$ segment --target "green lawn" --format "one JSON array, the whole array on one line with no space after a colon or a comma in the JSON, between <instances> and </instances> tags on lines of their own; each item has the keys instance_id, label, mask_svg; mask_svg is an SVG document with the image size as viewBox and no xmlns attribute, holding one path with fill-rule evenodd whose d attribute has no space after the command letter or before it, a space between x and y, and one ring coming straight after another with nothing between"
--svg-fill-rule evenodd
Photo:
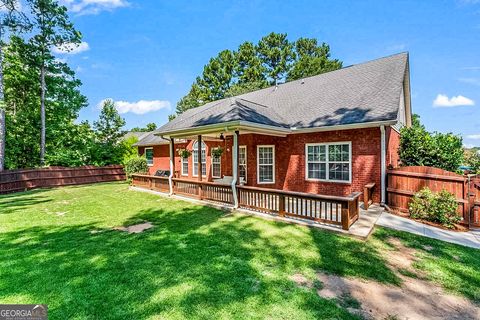
<instances>
[{"instance_id":1,"label":"green lawn","mask_svg":"<svg viewBox=\"0 0 480 320\"><path fill-rule=\"evenodd\" d=\"M50 319L114 318L119 319L164 318L170 319L191 318L271 318L298 319L319 318L350 319L355 317L333 301L320 298L314 289L297 285L291 278L298 273L313 280L317 271L364 278L399 286L402 281L385 261L386 251L394 249L387 240L394 235L406 246L417 249L419 259L414 266L434 282L457 294L463 295L476 302L480 302L480 251L379 228L367 242L311 228L265 220L240 214L229 214L212 208L129 190L125 183L102 184L34 191L0 197L0 303L48 303ZM129 234L111 229L116 226L129 225L142 221L151 221L155 227L140 234Z\"/></svg>"}]
</instances>

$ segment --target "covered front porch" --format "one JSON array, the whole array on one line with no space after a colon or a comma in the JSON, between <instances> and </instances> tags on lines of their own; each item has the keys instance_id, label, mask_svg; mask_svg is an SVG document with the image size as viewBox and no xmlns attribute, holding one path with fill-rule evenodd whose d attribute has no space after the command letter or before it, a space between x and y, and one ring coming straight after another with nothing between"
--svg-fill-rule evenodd
<instances>
[{"instance_id":1,"label":"covered front porch","mask_svg":"<svg viewBox=\"0 0 480 320\"><path fill-rule=\"evenodd\" d=\"M269 145L263 143L269 139L281 139L286 137L287 131L277 127L255 126L237 123L233 125L214 126L162 135L169 143L170 166L168 177L145 175L134 175L133 180L134 186L162 192L172 195L179 195L196 199L216 202L236 208L241 208L286 217L300 218L322 223L336 225L347 231L358 218L360 210L359 205L360 192L338 195L301 192L280 189L275 181L275 148L268 150ZM240 146L241 135L243 140L261 139L257 146L255 155L258 159L255 167L250 166L249 178L247 180L247 146ZM191 145L191 159L186 159L179 154ZM212 152L216 148L224 148L225 154L215 159ZM214 166L221 163L220 167Z\"/></svg>"}]
</instances>

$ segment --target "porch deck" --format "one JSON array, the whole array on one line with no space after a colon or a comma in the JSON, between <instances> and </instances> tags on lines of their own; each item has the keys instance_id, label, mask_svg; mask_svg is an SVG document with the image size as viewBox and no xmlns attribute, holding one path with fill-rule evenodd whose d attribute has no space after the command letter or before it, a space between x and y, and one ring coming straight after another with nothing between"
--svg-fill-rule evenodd
<instances>
[{"instance_id":1,"label":"porch deck","mask_svg":"<svg viewBox=\"0 0 480 320\"><path fill-rule=\"evenodd\" d=\"M358 192L345 197L322 195L253 187L236 185L236 197L238 201L238 207L262 213L277 215L281 217L298 218L325 224L333 225L345 230L349 230L353 223L359 219L360 211L359 198L362 194ZM234 207L234 194L230 185L223 185L211 182L196 181L172 178L172 193L200 200L205 200ZM132 186L157 191L169 194L170 190L169 178L146 175L133 175Z\"/></svg>"}]
</instances>

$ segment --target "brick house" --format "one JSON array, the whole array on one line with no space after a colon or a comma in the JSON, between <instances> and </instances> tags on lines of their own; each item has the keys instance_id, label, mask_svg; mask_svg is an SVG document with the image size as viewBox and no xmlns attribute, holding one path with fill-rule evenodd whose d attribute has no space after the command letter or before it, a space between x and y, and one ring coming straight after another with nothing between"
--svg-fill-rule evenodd
<instances>
[{"instance_id":1,"label":"brick house","mask_svg":"<svg viewBox=\"0 0 480 320\"><path fill-rule=\"evenodd\" d=\"M151 176L161 169L170 172L170 186L176 180L212 182L231 185L234 193L237 185L266 189L335 196L345 196L362 190L366 184L375 183L373 202L385 202L385 187L386 167L398 165L399 129L411 123L411 112L408 53L402 53L315 76L212 102L185 112L156 131L149 134L137 143L139 153L147 156ZM181 150L189 150L192 155L183 158L178 155ZM217 156L212 155L212 151L219 148L224 152Z\"/></svg>"}]
</instances>

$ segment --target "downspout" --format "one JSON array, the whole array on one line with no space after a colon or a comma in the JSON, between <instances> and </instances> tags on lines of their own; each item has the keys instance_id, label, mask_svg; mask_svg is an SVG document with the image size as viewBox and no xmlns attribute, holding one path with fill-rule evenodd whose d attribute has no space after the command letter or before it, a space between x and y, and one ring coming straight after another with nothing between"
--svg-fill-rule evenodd
<instances>
[{"instance_id":1,"label":"downspout","mask_svg":"<svg viewBox=\"0 0 480 320\"><path fill-rule=\"evenodd\" d=\"M170 166L169 185L169 194L170 196L173 195L173 185L174 169L175 171L174 164L174 138L170 138L170 143L169 147L170 151Z\"/></svg>"},{"instance_id":2,"label":"downspout","mask_svg":"<svg viewBox=\"0 0 480 320\"><path fill-rule=\"evenodd\" d=\"M237 188L236 188L238 172L238 138L239 132L235 130L235 134L233 136L233 151L232 155L233 161L233 178L231 184L232 191L233 195L234 204L234 208L238 208L239 206L237 194Z\"/></svg>"},{"instance_id":3,"label":"downspout","mask_svg":"<svg viewBox=\"0 0 480 320\"><path fill-rule=\"evenodd\" d=\"M386 143L386 139L385 126L381 124L380 128L381 136L381 188L381 205L384 206L386 201L385 197L386 193Z\"/></svg>"}]
</instances>

